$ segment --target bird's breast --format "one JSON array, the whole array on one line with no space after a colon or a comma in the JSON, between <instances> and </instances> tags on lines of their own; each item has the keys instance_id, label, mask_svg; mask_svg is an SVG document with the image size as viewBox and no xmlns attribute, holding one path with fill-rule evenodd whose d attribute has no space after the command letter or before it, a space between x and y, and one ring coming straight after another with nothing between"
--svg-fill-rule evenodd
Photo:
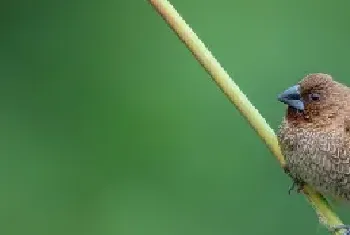
<instances>
[{"instance_id":1,"label":"bird's breast","mask_svg":"<svg viewBox=\"0 0 350 235\"><path fill-rule=\"evenodd\" d=\"M295 128L291 129L286 126L282 126L278 134L279 143L282 151L286 159L286 163L290 173L293 178L307 183L311 185L321 192L350 200L350 160L349 156L350 150L341 133L331 132L333 131L323 132Z\"/></svg>"}]
</instances>

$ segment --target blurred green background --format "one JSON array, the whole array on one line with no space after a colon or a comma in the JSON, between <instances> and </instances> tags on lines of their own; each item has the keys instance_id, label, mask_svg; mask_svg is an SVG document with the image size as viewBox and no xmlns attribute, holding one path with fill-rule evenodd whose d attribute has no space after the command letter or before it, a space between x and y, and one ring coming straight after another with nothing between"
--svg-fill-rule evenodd
<instances>
[{"instance_id":1,"label":"blurred green background","mask_svg":"<svg viewBox=\"0 0 350 235\"><path fill-rule=\"evenodd\" d=\"M0 234L71 234L166 235L299 234L328 234L320 225L313 210L301 195L287 193L291 181L284 175L275 159L255 133L147 1L125 1L117 0L87 1L77 0L43 1L7 1L0 5L0 108ZM173 4L206 44L275 130L283 116L285 107L276 101L276 94L311 72L329 72L338 80L349 84L350 28L349 1L281 1L273 0L259 1L231 0L203 1L171 0ZM337 210L345 221L350 223L350 207L342 205Z\"/></svg>"}]
</instances>

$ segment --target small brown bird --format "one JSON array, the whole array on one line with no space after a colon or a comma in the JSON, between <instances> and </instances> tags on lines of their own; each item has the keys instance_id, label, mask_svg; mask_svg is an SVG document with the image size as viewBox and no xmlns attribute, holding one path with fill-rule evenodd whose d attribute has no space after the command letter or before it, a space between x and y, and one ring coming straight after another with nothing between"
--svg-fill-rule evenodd
<instances>
[{"instance_id":1,"label":"small brown bird","mask_svg":"<svg viewBox=\"0 0 350 235\"><path fill-rule=\"evenodd\" d=\"M278 131L278 138L281 149L286 159L286 171L300 188L306 183L312 186L317 190L327 196L340 200L350 201L350 88L338 82L334 81L330 75L318 73L308 75L295 85L290 87L278 96L278 100L288 105L287 111Z\"/></svg>"},{"instance_id":2,"label":"small brown bird","mask_svg":"<svg viewBox=\"0 0 350 235\"><path fill-rule=\"evenodd\" d=\"M306 183L312 186L322 193L339 199L350 200L350 88L338 82L334 81L330 75L318 73L308 75L297 84L289 88L278 96L278 100L288 105L286 114L280 126L278 134L279 143L282 151L286 158L286 169L294 180L300 184Z\"/></svg>"}]
</instances>

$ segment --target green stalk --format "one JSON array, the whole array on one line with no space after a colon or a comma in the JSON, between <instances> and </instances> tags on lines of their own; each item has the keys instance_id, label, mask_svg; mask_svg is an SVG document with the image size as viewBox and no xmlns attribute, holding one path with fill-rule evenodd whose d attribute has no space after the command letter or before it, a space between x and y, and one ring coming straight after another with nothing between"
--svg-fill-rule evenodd
<instances>
[{"instance_id":1,"label":"green stalk","mask_svg":"<svg viewBox=\"0 0 350 235\"><path fill-rule=\"evenodd\" d=\"M166 0L148 0L150 3L157 11L192 53L197 60L211 76L212 78L229 99L247 120L248 122L266 144L270 150L275 156L283 168L285 163L285 159L281 152L275 133L266 121L241 90L211 53L186 22L182 18L173 6ZM332 210L327 202L322 195L314 190L310 186L306 185L303 190L304 195L315 210L321 223L329 229L333 228L334 226L343 224L339 218ZM339 230L335 234L342 234Z\"/></svg>"}]
</instances>

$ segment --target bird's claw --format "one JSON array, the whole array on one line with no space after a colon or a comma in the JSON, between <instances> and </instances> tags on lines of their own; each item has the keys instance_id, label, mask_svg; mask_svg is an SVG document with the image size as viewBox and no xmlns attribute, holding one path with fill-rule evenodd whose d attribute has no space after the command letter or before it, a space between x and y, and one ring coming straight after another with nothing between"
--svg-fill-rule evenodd
<instances>
[{"instance_id":1,"label":"bird's claw","mask_svg":"<svg viewBox=\"0 0 350 235\"><path fill-rule=\"evenodd\" d=\"M284 172L288 175L293 179L293 183L289 189L288 192L289 196L291 193L291 192L295 190L298 194L299 193L302 191L305 184L305 183L300 180L296 179L295 179L291 176L289 168L286 166L283 167Z\"/></svg>"},{"instance_id":2,"label":"bird's claw","mask_svg":"<svg viewBox=\"0 0 350 235\"><path fill-rule=\"evenodd\" d=\"M293 190L294 192L294 190L298 193L299 193L303 190L304 184L305 183L295 180L293 180L293 183L291 187L289 188L288 192L289 196Z\"/></svg>"},{"instance_id":3,"label":"bird's claw","mask_svg":"<svg viewBox=\"0 0 350 235\"><path fill-rule=\"evenodd\" d=\"M337 225L329 229L331 233L332 232L333 233L338 231L339 230L345 229L343 230L345 230L343 234L344 235L350 235L350 225Z\"/></svg>"}]
</instances>

